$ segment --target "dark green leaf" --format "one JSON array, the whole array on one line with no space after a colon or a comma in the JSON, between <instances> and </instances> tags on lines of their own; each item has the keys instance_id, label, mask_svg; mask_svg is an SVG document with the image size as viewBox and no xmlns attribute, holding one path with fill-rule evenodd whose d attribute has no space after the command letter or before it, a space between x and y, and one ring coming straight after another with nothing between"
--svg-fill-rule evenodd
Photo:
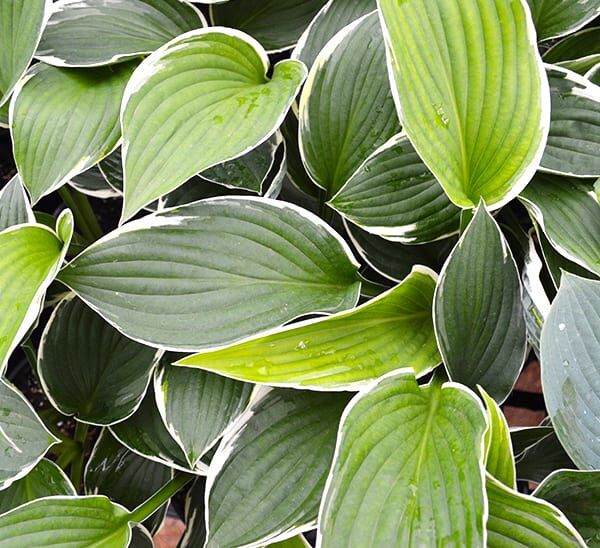
<instances>
[{"instance_id":1,"label":"dark green leaf","mask_svg":"<svg viewBox=\"0 0 600 548\"><path fill-rule=\"evenodd\" d=\"M31 223L35 223L35 218L23 186L18 175L15 175L0 191L0 232L8 227L20 224Z\"/></svg>"},{"instance_id":2,"label":"dark green leaf","mask_svg":"<svg viewBox=\"0 0 600 548\"><path fill-rule=\"evenodd\" d=\"M527 0L531 9L532 15L536 28L539 41L562 36L572 33L581 28L598 16L600 9L600 0L587 0L583 2L580 0L553 0L549 2L545 0Z\"/></svg>"}]
</instances>

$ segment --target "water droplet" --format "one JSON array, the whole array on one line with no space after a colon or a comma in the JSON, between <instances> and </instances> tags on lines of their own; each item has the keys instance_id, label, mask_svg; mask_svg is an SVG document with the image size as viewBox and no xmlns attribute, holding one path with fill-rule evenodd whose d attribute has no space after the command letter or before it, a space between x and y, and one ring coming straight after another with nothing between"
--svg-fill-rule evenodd
<instances>
[{"instance_id":1,"label":"water droplet","mask_svg":"<svg viewBox=\"0 0 600 548\"><path fill-rule=\"evenodd\" d=\"M298 350L302 350L306 349L306 343L303 341L301 341L297 344L296 349Z\"/></svg>"},{"instance_id":2,"label":"water droplet","mask_svg":"<svg viewBox=\"0 0 600 548\"><path fill-rule=\"evenodd\" d=\"M568 367L570 364L568 360L563 360L562 364L564 367Z\"/></svg>"},{"instance_id":3,"label":"water droplet","mask_svg":"<svg viewBox=\"0 0 600 548\"><path fill-rule=\"evenodd\" d=\"M564 323L560 323L558 327L560 331L564 331L564 330L566 326Z\"/></svg>"}]
</instances>

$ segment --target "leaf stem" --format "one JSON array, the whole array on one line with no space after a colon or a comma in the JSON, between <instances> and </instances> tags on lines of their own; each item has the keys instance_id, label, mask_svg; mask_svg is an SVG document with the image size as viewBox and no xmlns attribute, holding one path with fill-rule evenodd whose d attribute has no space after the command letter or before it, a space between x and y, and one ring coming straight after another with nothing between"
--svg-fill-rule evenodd
<instances>
[{"instance_id":1,"label":"leaf stem","mask_svg":"<svg viewBox=\"0 0 600 548\"><path fill-rule=\"evenodd\" d=\"M75 442L78 444L79 452L78 456L72 463L70 476L75 489L79 491L80 485L81 487L84 460L85 456L86 442L88 431L88 425L77 420L75 429L74 438Z\"/></svg>"},{"instance_id":2,"label":"leaf stem","mask_svg":"<svg viewBox=\"0 0 600 548\"><path fill-rule=\"evenodd\" d=\"M178 471L171 480L162 487L153 495L129 514L129 521L140 523L144 521L157 511L162 505L188 483L193 480L196 476L183 472Z\"/></svg>"},{"instance_id":3,"label":"leaf stem","mask_svg":"<svg viewBox=\"0 0 600 548\"><path fill-rule=\"evenodd\" d=\"M467 227L472 219L474 215L474 210L472 209L464 209L461 211L460 220L460 235L462 235L465 231Z\"/></svg>"},{"instance_id":4,"label":"leaf stem","mask_svg":"<svg viewBox=\"0 0 600 548\"><path fill-rule=\"evenodd\" d=\"M93 210L87 197L83 194L79 192L71 192L65 184L57 190L64 203L73 211L77 227L80 229L82 235L92 243L102 237L103 233Z\"/></svg>"}]
</instances>

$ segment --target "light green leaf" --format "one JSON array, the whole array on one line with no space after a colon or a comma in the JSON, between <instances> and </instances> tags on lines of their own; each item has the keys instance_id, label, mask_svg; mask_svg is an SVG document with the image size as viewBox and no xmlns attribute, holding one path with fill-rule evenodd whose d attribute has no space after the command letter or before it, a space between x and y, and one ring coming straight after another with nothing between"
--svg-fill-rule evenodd
<instances>
[{"instance_id":1,"label":"light green leaf","mask_svg":"<svg viewBox=\"0 0 600 548\"><path fill-rule=\"evenodd\" d=\"M585 540L587 546L594 547L600 546L600 515L597 510L600 502L600 471L559 470L548 476L536 490L534 496L546 500L561 510L578 530Z\"/></svg>"},{"instance_id":2,"label":"light green leaf","mask_svg":"<svg viewBox=\"0 0 600 548\"><path fill-rule=\"evenodd\" d=\"M508 424L498 404L480 387L478 388L485 403L487 415L488 429L485 435L485 462L486 470L495 478L508 487L514 489L516 488L516 478L515 465L511 440Z\"/></svg>"},{"instance_id":3,"label":"light green leaf","mask_svg":"<svg viewBox=\"0 0 600 548\"><path fill-rule=\"evenodd\" d=\"M301 315L318 312L332 313L350 308L356 303L360 286L354 260L346 244L328 225L308 212L289 204L266 199L229 197L205 200L170 210L132 222L95 243L61 271L60 279L106 319L129 337L173 350L194 351L229 343L283 324Z\"/></svg>"},{"instance_id":4,"label":"light green leaf","mask_svg":"<svg viewBox=\"0 0 600 548\"><path fill-rule=\"evenodd\" d=\"M0 127L4 128L8 128L9 126L9 103L8 101L1 105L0 106Z\"/></svg>"},{"instance_id":5,"label":"light green leaf","mask_svg":"<svg viewBox=\"0 0 600 548\"><path fill-rule=\"evenodd\" d=\"M0 372L2 372L10 354L38 316L45 292L59 270L69 246L73 230L73 218L71 212L66 209L57 220L58 235L43 225L32 224L9 227L0 233Z\"/></svg>"},{"instance_id":6,"label":"light green leaf","mask_svg":"<svg viewBox=\"0 0 600 548\"><path fill-rule=\"evenodd\" d=\"M45 25L49 17L52 6L52 0L0 0L0 106L6 102L16 84L28 67L40 40Z\"/></svg>"},{"instance_id":7,"label":"light green leaf","mask_svg":"<svg viewBox=\"0 0 600 548\"><path fill-rule=\"evenodd\" d=\"M123 219L127 219L153 200L175 189L196 173L244 154L266 140L281 124L306 74L305 66L294 60L283 61L274 66L271 80L266 77L269 64L266 53L252 38L238 31L209 28L189 32L171 41L143 61L133 75L126 89L121 116L123 131L123 149L125 180L125 198ZM189 154L188 150L197 150L196 154ZM165 93L171 98L164 102Z\"/></svg>"},{"instance_id":8,"label":"light green leaf","mask_svg":"<svg viewBox=\"0 0 600 548\"><path fill-rule=\"evenodd\" d=\"M299 146L306 169L315 182L326 191L329 197L336 193L359 167L368 156L400 130L394 106L385 65L385 48L377 14L373 12L341 30L319 54L310 72L301 96L299 118Z\"/></svg>"},{"instance_id":9,"label":"light green leaf","mask_svg":"<svg viewBox=\"0 0 600 548\"><path fill-rule=\"evenodd\" d=\"M51 461L43 458L28 474L10 485L10 487L0 491L0 514L6 513L10 510L28 502L41 498L51 496L62 496L76 495L74 487L63 471L55 464Z\"/></svg>"},{"instance_id":10,"label":"light green leaf","mask_svg":"<svg viewBox=\"0 0 600 548\"><path fill-rule=\"evenodd\" d=\"M600 328L600 282L588 280L564 273L561 280L561 285L542 330L541 345L542 378L547 409L558 437L567 452L580 469L600 469L600 387L597 381L600 375L600 341L597 334Z\"/></svg>"},{"instance_id":11,"label":"light green leaf","mask_svg":"<svg viewBox=\"0 0 600 548\"><path fill-rule=\"evenodd\" d=\"M98 198L103 199L118 197L121 194L112 187L102 173L97 165L71 178L69 185L78 191L87 195Z\"/></svg>"},{"instance_id":12,"label":"light green leaf","mask_svg":"<svg viewBox=\"0 0 600 548\"><path fill-rule=\"evenodd\" d=\"M173 38L185 32L206 26L206 21L200 12L192 4L182 0L112 0L108 3L104 0L60 0L55 3L49 20L36 54L37 58L46 63L57 66L80 67L91 67L115 63L152 52Z\"/></svg>"},{"instance_id":13,"label":"light green leaf","mask_svg":"<svg viewBox=\"0 0 600 548\"><path fill-rule=\"evenodd\" d=\"M524 321L519 273L510 249L498 225L482 203L478 208L473 219L449 257L441 273L434 301L434 323L440 352L451 379L474 388L478 383L498 402L503 401L511 391L524 362L526 351L526 329Z\"/></svg>"},{"instance_id":14,"label":"light green leaf","mask_svg":"<svg viewBox=\"0 0 600 548\"><path fill-rule=\"evenodd\" d=\"M269 52L281 51L294 46L301 35L312 20L326 2L326 0L229 0L228 2L212 5L210 10L212 22L216 25L237 29L250 35L258 41Z\"/></svg>"},{"instance_id":15,"label":"light green leaf","mask_svg":"<svg viewBox=\"0 0 600 548\"><path fill-rule=\"evenodd\" d=\"M57 409L66 415L75 415L79 421L100 425L109 425L124 419L134 413L142 400L158 358L156 349L144 346L125 337L81 301L71 295L62 301L55 309L45 328L41 341L38 357L38 373L45 392Z\"/></svg>"},{"instance_id":16,"label":"light green leaf","mask_svg":"<svg viewBox=\"0 0 600 548\"><path fill-rule=\"evenodd\" d=\"M319 53L325 46L341 29L377 8L376 0L354 0L350 2L346 0L329 0L317 14L300 38L292 54L292 58L302 61L307 67L311 68Z\"/></svg>"},{"instance_id":17,"label":"light green leaf","mask_svg":"<svg viewBox=\"0 0 600 548\"><path fill-rule=\"evenodd\" d=\"M332 199L329 204L346 218L369 232L400 243L414 244L427 242L443 238L458 232L460 221L460 210L448 198L440 185L420 159L406 136L402 134L394 137L371 155L358 169Z\"/></svg>"},{"instance_id":18,"label":"light green leaf","mask_svg":"<svg viewBox=\"0 0 600 548\"><path fill-rule=\"evenodd\" d=\"M35 223L35 218L30 204L24 188L18 175L15 175L0 191L0 232L8 227L20 224Z\"/></svg>"},{"instance_id":19,"label":"light green leaf","mask_svg":"<svg viewBox=\"0 0 600 548\"><path fill-rule=\"evenodd\" d=\"M452 544L460 546L481 546L484 542L483 436L487 425L482 406L474 395L459 385L435 382L420 387L411 371L404 370L383 378L355 397L345 410L339 432L334 462L327 484L319 516L320 547L426 546Z\"/></svg>"},{"instance_id":20,"label":"light green leaf","mask_svg":"<svg viewBox=\"0 0 600 548\"><path fill-rule=\"evenodd\" d=\"M552 47L546 51L543 57L544 62L560 65L580 74L584 74L600 61L600 27L593 27L581 31L560 41Z\"/></svg>"},{"instance_id":21,"label":"light green leaf","mask_svg":"<svg viewBox=\"0 0 600 548\"><path fill-rule=\"evenodd\" d=\"M548 174L539 173L522 193L519 198L526 206L546 235L550 243L561 255L596 274L600 274L600 206L592 194L590 184Z\"/></svg>"},{"instance_id":22,"label":"light green leaf","mask_svg":"<svg viewBox=\"0 0 600 548\"><path fill-rule=\"evenodd\" d=\"M489 509L489 514L487 524L487 547L492 548L506 548L528 546L554 546L564 548L585 547L585 543L577 531L560 510L542 500L521 494L508 488L488 474L486 485Z\"/></svg>"},{"instance_id":23,"label":"light green leaf","mask_svg":"<svg viewBox=\"0 0 600 548\"><path fill-rule=\"evenodd\" d=\"M311 544L307 542L307 541L303 535L297 535L288 539L273 543L271 543L267 546L274 548L310 548Z\"/></svg>"},{"instance_id":24,"label":"light green leaf","mask_svg":"<svg viewBox=\"0 0 600 548\"><path fill-rule=\"evenodd\" d=\"M333 454L337 429L342 411L349 398L342 394L321 393L276 389L254 403L247 413L241 416L223 440L211 463L207 479L208 527L207 548L253 545L277 541L314 527L320 500Z\"/></svg>"},{"instance_id":25,"label":"light green leaf","mask_svg":"<svg viewBox=\"0 0 600 548\"><path fill-rule=\"evenodd\" d=\"M528 183L538 166L546 141L550 119L550 105L547 79L537 49L535 32L529 11L521 1L507 0L416 0L407 1L378 0L388 47L388 63L403 126L417 152L439 181L452 201L462 208L474 208L482 197L491 209L499 208L517 195Z\"/></svg>"},{"instance_id":26,"label":"light green leaf","mask_svg":"<svg viewBox=\"0 0 600 548\"><path fill-rule=\"evenodd\" d=\"M89 548L93 546L112 548L127 546L131 535L128 519L129 514L123 507L113 503L105 496L91 496L87 497L54 497L39 499L16 508L0 517L0 548L23 548L23 546L33 546L37 548L63 546L71 548Z\"/></svg>"},{"instance_id":27,"label":"light green leaf","mask_svg":"<svg viewBox=\"0 0 600 548\"><path fill-rule=\"evenodd\" d=\"M547 65L547 70L551 89L552 107L552 116L548 141L541 163L542 170L549 172L580 177L592 177L600 175L600 87L573 72L560 67Z\"/></svg>"},{"instance_id":28,"label":"light green leaf","mask_svg":"<svg viewBox=\"0 0 600 548\"><path fill-rule=\"evenodd\" d=\"M382 375L400 367L412 367L419 377L441 362L434 335L431 312L436 276L430 271L417 268L397 287L351 311L290 325L272 334L227 347L197 354L179 361L178 365L194 366L235 378L272 385L323 390L348 390L357 389Z\"/></svg>"},{"instance_id":29,"label":"light green leaf","mask_svg":"<svg viewBox=\"0 0 600 548\"><path fill-rule=\"evenodd\" d=\"M215 444L232 421L242 413L249 402L253 386L204 371L168 366L160 371L155 380L155 390L159 412L164 422L174 439L178 441L185 452L191 467L195 468L199 463L202 456Z\"/></svg>"},{"instance_id":30,"label":"light green leaf","mask_svg":"<svg viewBox=\"0 0 600 548\"><path fill-rule=\"evenodd\" d=\"M39 63L28 72L15 89L11 103L10 120L15 161L23 183L30 193L33 203L66 183L74 176L86 170L112 151L116 147L120 137L119 112L123 91L136 63L127 63L105 68L85 69L62 69Z\"/></svg>"},{"instance_id":31,"label":"light green leaf","mask_svg":"<svg viewBox=\"0 0 600 548\"><path fill-rule=\"evenodd\" d=\"M0 429L0 491L8 487L14 482L27 475L42 458L48 449L59 441L45 427L26 398L14 387L4 380L0 380L0 400L1 404ZM2 532L0 528L0 539L2 539Z\"/></svg>"},{"instance_id":32,"label":"light green leaf","mask_svg":"<svg viewBox=\"0 0 600 548\"><path fill-rule=\"evenodd\" d=\"M538 38L540 41L567 35L583 27L598 16L600 12L600 0L586 0L582 3L581 0L554 0L550 2L543 0L527 0L529 4L537 32Z\"/></svg>"}]
</instances>

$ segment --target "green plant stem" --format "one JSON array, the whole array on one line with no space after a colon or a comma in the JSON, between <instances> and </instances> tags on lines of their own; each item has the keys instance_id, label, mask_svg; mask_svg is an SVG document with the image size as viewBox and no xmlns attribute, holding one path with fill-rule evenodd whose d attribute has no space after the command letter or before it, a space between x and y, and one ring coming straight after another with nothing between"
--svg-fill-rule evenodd
<instances>
[{"instance_id":1,"label":"green plant stem","mask_svg":"<svg viewBox=\"0 0 600 548\"><path fill-rule=\"evenodd\" d=\"M176 472L173 478L162 487L153 495L147 500L131 512L128 519L133 522L140 523L144 521L157 511L161 506L189 482L193 480L196 476L183 472Z\"/></svg>"},{"instance_id":2,"label":"green plant stem","mask_svg":"<svg viewBox=\"0 0 600 548\"><path fill-rule=\"evenodd\" d=\"M58 192L64 202L73 212L77 227L85 238L91 242L95 241L102 237L103 233L87 197L84 194L77 192L72 193L66 186L62 186Z\"/></svg>"},{"instance_id":3,"label":"green plant stem","mask_svg":"<svg viewBox=\"0 0 600 548\"><path fill-rule=\"evenodd\" d=\"M461 213L460 220L460 235L462 235L466 229L472 219L474 215L474 210L472 209L463 209Z\"/></svg>"},{"instance_id":4,"label":"green plant stem","mask_svg":"<svg viewBox=\"0 0 600 548\"><path fill-rule=\"evenodd\" d=\"M72 482L76 489L79 490L82 480L83 467L85 455L86 443L89 425L79 422L76 423L74 438L78 445L80 451L78 457L73 462L71 468L71 474L70 474Z\"/></svg>"}]
</instances>

